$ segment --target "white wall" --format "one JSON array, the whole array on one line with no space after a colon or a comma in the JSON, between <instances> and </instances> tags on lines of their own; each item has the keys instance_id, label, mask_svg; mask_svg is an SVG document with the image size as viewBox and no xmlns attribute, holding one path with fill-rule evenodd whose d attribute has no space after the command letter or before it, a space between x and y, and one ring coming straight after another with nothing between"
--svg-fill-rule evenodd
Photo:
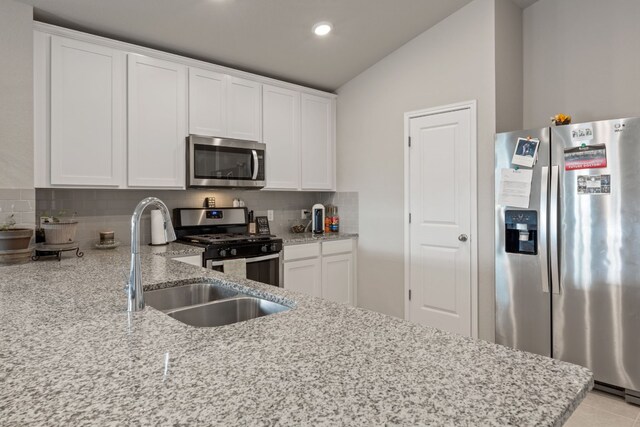
<instances>
[{"instance_id":1,"label":"white wall","mask_svg":"<svg viewBox=\"0 0 640 427\"><path fill-rule=\"evenodd\" d=\"M337 127L338 145L338 191L358 191L360 212L359 224L358 285L358 302L360 306L399 317L404 316L403 225L405 220L403 209L404 191L403 176L403 114L409 111L474 99L478 100L478 159L480 274L480 337L492 339L494 330L493 319L493 146L495 127L495 55L494 0L476 0L377 63L339 89Z\"/></svg>"},{"instance_id":2,"label":"white wall","mask_svg":"<svg viewBox=\"0 0 640 427\"><path fill-rule=\"evenodd\" d=\"M511 0L496 0L496 12L495 19L496 31L495 35L496 65L496 132L504 132L522 129L523 123L523 33L522 29L523 19L523 10Z\"/></svg>"},{"instance_id":3,"label":"white wall","mask_svg":"<svg viewBox=\"0 0 640 427\"><path fill-rule=\"evenodd\" d=\"M548 126L550 117L559 112L573 115L573 123L619 117L640 116L640 56L636 45L640 39L640 0L540 0L524 11L524 128Z\"/></svg>"},{"instance_id":4,"label":"white wall","mask_svg":"<svg viewBox=\"0 0 640 427\"><path fill-rule=\"evenodd\" d=\"M0 188L14 188L33 187L33 86L32 7L10 0L3 0L0 4L0 142L2 149L0 160Z\"/></svg>"},{"instance_id":5,"label":"white wall","mask_svg":"<svg viewBox=\"0 0 640 427\"><path fill-rule=\"evenodd\" d=\"M0 5L0 216L0 223L8 212L14 212L19 225L34 225L35 194L33 178L33 76L32 7L12 0L1 0Z\"/></svg>"}]
</instances>

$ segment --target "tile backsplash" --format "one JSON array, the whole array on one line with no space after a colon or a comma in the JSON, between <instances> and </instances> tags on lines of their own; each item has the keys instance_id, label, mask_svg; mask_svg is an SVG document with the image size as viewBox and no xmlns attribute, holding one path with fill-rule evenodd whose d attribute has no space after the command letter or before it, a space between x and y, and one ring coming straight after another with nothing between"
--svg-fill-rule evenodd
<instances>
[{"instance_id":1,"label":"tile backsplash","mask_svg":"<svg viewBox=\"0 0 640 427\"><path fill-rule=\"evenodd\" d=\"M12 213L16 222L16 227L27 228L34 228L35 225L36 195L35 189L32 188L28 189L0 189L0 224L5 222Z\"/></svg>"},{"instance_id":2,"label":"tile backsplash","mask_svg":"<svg viewBox=\"0 0 640 427\"><path fill-rule=\"evenodd\" d=\"M357 192L338 192L334 193L327 193L323 203L325 206L330 204L338 207L338 215L340 219L340 232L351 233L358 233L358 229L359 201Z\"/></svg>"},{"instance_id":3,"label":"tile backsplash","mask_svg":"<svg viewBox=\"0 0 640 427\"><path fill-rule=\"evenodd\" d=\"M231 207L234 198L242 199L249 210L253 210L256 216L267 216L267 210L274 210L274 219L270 223L271 230L275 235L286 233L294 224L306 224L309 220L301 220L301 209L310 210L313 203L336 204L339 208L341 232L357 232L358 224L358 193L298 192L281 192L246 190L121 190L101 189L97 190L81 189L37 189L35 195L37 216L46 215L59 215L62 210L67 217L74 213L79 222L76 238L84 248L98 240L98 231L112 230L116 233L116 239L127 245L130 240L130 222L133 211L138 202L146 197L153 196L160 198L172 210L178 207L204 207L205 198L211 196L215 197L217 207ZM146 211L141 220L141 240L145 244L150 242L150 211Z\"/></svg>"}]
</instances>

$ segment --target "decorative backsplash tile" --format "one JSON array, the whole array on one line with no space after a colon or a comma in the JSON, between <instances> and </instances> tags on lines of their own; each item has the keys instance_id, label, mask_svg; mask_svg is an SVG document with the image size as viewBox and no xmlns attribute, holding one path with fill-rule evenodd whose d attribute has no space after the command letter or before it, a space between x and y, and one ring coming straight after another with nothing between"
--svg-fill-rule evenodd
<instances>
[{"instance_id":1,"label":"decorative backsplash tile","mask_svg":"<svg viewBox=\"0 0 640 427\"><path fill-rule=\"evenodd\" d=\"M340 231L348 233L358 233L358 229L359 201L357 192L338 192L334 193L327 193L323 202L326 206L330 204L338 207L338 215L340 219Z\"/></svg>"},{"instance_id":2,"label":"decorative backsplash tile","mask_svg":"<svg viewBox=\"0 0 640 427\"><path fill-rule=\"evenodd\" d=\"M33 228L36 222L35 220L36 194L35 189L0 189L0 223L3 223L12 213L16 222L16 227Z\"/></svg>"},{"instance_id":3,"label":"decorative backsplash tile","mask_svg":"<svg viewBox=\"0 0 640 427\"><path fill-rule=\"evenodd\" d=\"M341 219L341 232L357 232L358 224L358 193L298 192L281 192L246 190L121 190L103 189L99 190L79 189L37 189L35 208L37 216L55 214L63 210L68 217L74 213L79 222L76 238L85 247L91 245L98 240L98 231L113 230L117 240L127 245L130 240L130 225L131 215L137 203L145 197L154 196L162 199L170 210L180 207L205 207L205 197L215 196L217 208L232 206L234 197L243 200L249 210L253 210L256 216L267 216L267 210L274 210L274 219L270 222L271 232L277 235L288 232L292 225L305 224L310 220L301 220L301 209L310 210L314 203L331 203L338 206ZM147 210L141 220L141 240L145 244L150 242L150 216Z\"/></svg>"}]
</instances>

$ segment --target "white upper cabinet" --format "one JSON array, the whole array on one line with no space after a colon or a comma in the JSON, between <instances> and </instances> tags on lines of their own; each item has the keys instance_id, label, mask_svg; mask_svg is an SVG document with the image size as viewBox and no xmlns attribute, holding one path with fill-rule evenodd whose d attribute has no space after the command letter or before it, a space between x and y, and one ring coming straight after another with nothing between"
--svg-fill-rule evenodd
<instances>
[{"instance_id":1,"label":"white upper cabinet","mask_svg":"<svg viewBox=\"0 0 640 427\"><path fill-rule=\"evenodd\" d=\"M227 136L231 138L256 141L262 141L261 134L261 119L262 115L261 106L261 84L256 82L231 76L227 76L226 94L227 94L226 108L227 120Z\"/></svg>"},{"instance_id":2,"label":"white upper cabinet","mask_svg":"<svg viewBox=\"0 0 640 427\"><path fill-rule=\"evenodd\" d=\"M335 136L334 125L335 112L333 99L303 93L301 99L301 186L303 190L335 190Z\"/></svg>"},{"instance_id":3,"label":"white upper cabinet","mask_svg":"<svg viewBox=\"0 0 640 427\"><path fill-rule=\"evenodd\" d=\"M206 136L224 137L244 140L261 141L261 122L262 117L261 98L261 84L256 82L206 70L190 67L189 72L189 133Z\"/></svg>"},{"instance_id":4,"label":"white upper cabinet","mask_svg":"<svg viewBox=\"0 0 640 427\"><path fill-rule=\"evenodd\" d=\"M124 165L126 141L126 57L123 52L79 41L53 36L51 42L50 177L50 185L77 186L116 187L124 185Z\"/></svg>"},{"instance_id":5,"label":"white upper cabinet","mask_svg":"<svg viewBox=\"0 0 640 427\"><path fill-rule=\"evenodd\" d=\"M189 70L189 133L198 135L209 136L216 136L221 137L226 135L227 130L226 121L226 75L207 70L191 67Z\"/></svg>"},{"instance_id":6,"label":"white upper cabinet","mask_svg":"<svg viewBox=\"0 0 640 427\"><path fill-rule=\"evenodd\" d=\"M33 46L34 64L34 181L36 188L117 188L186 189L186 137L190 134L266 142L266 190L335 191L335 96L330 94L146 48L35 22Z\"/></svg>"},{"instance_id":7,"label":"white upper cabinet","mask_svg":"<svg viewBox=\"0 0 640 427\"><path fill-rule=\"evenodd\" d=\"M266 145L266 167L267 189L281 189L298 190L300 185L300 92L267 85L263 85L263 141Z\"/></svg>"},{"instance_id":8,"label":"white upper cabinet","mask_svg":"<svg viewBox=\"0 0 640 427\"><path fill-rule=\"evenodd\" d=\"M187 88L186 67L179 64L135 54L129 54L128 67L128 82L129 86L128 101L128 135L129 139L128 150L128 186L133 187L172 188L185 188L185 168Z\"/></svg>"}]
</instances>

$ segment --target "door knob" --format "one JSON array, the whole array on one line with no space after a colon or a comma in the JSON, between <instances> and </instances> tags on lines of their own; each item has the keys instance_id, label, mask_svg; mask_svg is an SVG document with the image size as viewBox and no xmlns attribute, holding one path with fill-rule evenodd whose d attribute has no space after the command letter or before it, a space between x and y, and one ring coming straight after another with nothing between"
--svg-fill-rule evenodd
<instances>
[{"instance_id":1,"label":"door knob","mask_svg":"<svg viewBox=\"0 0 640 427\"><path fill-rule=\"evenodd\" d=\"M458 240L462 242L466 242L468 240L468 236L465 234L461 234L460 236L459 234Z\"/></svg>"}]
</instances>

